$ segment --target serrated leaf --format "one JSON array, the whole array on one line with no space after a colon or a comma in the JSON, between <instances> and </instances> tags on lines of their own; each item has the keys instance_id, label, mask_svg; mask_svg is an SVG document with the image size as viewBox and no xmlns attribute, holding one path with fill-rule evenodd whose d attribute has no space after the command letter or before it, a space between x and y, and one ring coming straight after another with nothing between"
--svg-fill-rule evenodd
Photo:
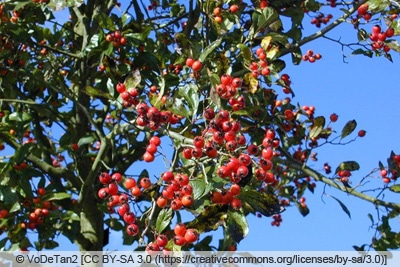
<instances>
[{"instance_id":1,"label":"serrated leaf","mask_svg":"<svg viewBox=\"0 0 400 267\"><path fill-rule=\"evenodd\" d=\"M369 50L365 50L360 48L355 50L350 54L355 55L362 55L372 58L373 54L372 51Z\"/></svg>"},{"instance_id":2,"label":"serrated leaf","mask_svg":"<svg viewBox=\"0 0 400 267\"><path fill-rule=\"evenodd\" d=\"M248 73L244 75L244 79L243 81L244 85L248 87L249 92L254 94L257 91L258 87L259 84L258 79L254 78L251 74L252 73Z\"/></svg>"},{"instance_id":3,"label":"serrated leaf","mask_svg":"<svg viewBox=\"0 0 400 267\"><path fill-rule=\"evenodd\" d=\"M307 206L303 206L299 203L297 202L295 203L298 209L302 216L304 216L304 217L308 215L310 211L308 207Z\"/></svg>"},{"instance_id":4,"label":"serrated leaf","mask_svg":"<svg viewBox=\"0 0 400 267\"><path fill-rule=\"evenodd\" d=\"M20 210L21 208L21 206L19 202L15 202L13 206L10 208L9 213L12 213Z\"/></svg>"},{"instance_id":5,"label":"serrated leaf","mask_svg":"<svg viewBox=\"0 0 400 267\"><path fill-rule=\"evenodd\" d=\"M342 170L355 171L360 169L360 165L355 161L346 161L341 163L340 163L338 167L336 169L335 173L337 173Z\"/></svg>"},{"instance_id":6,"label":"serrated leaf","mask_svg":"<svg viewBox=\"0 0 400 267\"><path fill-rule=\"evenodd\" d=\"M346 137L352 133L356 128L357 127L357 123L356 120L350 120L352 121L348 121L343 128L341 133L341 137L342 139Z\"/></svg>"},{"instance_id":7,"label":"serrated leaf","mask_svg":"<svg viewBox=\"0 0 400 267\"><path fill-rule=\"evenodd\" d=\"M82 89L82 92L89 96L96 98L104 98L109 99L109 100L113 98L108 92L105 92L98 88L96 88L92 86L87 86Z\"/></svg>"},{"instance_id":8,"label":"serrated leaf","mask_svg":"<svg viewBox=\"0 0 400 267\"><path fill-rule=\"evenodd\" d=\"M165 208L161 210L157 218L156 225L157 234L158 233L162 233L169 225L173 217L173 212L171 208L165 209L167 208Z\"/></svg>"},{"instance_id":9,"label":"serrated leaf","mask_svg":"<svg viewBox=\"0 0 400 267\"><path fill-rule=\"evenodd\" d=\"M323 116L319 116L314 119L313 124L309 133L309 137L312 139L318 137L320 133L321 133L325 126L325 119Z\"/></svg>"},{"instance_id":10,"label":"serrated leaf","mask_svg":"<svg viewBox=\"0 0 400 267\"><path fill-rule=\"evenodd\" d=\"M279 205L277 198L274 195L253 190L243 190L238 197L242 202L244 212L249 212L254 214L258 212L268 217L285 211L283 207Z\"/></svg>"},{"instance_id":11,"label":"serrated leaf","mask_svg":"<svg viewBox=\"0 0 400 267\"><path fill-rule=\"evenodd\" d=\"M124 83L127 89L131 89L135 88L140 84L141 80L141 75L139 70L137 69L133 71L132 71L129 76L125 79Z\"/></svg>"},{"instance_id":12,"label":"serrated leaf","mask_svg":"<svg viewBox=\"0 0 400 267\"><path fill-rule=\"evenodd\" d=\"M240 50L245 63L245 65L249 65L252 57L252 53L250 48L247 45L243 44L238 44L237 46Z\"/></svg>"},{"instance_id":13,"label":"serrated leaf","mask_svg":"<svg viewBox=\"0 0 400 267\"><path fill-rule=\"evenodd\" d=\"M26 122L31 120L32 118L30 114L26 112L12 112L8 117L9 120L13 121Z\"/></svg>"},{"instance_id":14,"label":"serrated leaf","mask_svg":"<svg viewBox=\"0 0 400 267\"><path fill-rule=\"evenodd\" d=\"M78 146L80 147L84 145L91 144L96 140L94 136L86 136L81 138L80 138L78 142Z\"/></svg>"},{"instance_id":15,"label":"serrated leaf","mask_svg":"<svg viewBox=\"0 0 400 267\"><path fill-rule=\"evenodd\" d=\"M216 49L222 42L222 37L219 38L205 48L199 57L199 60L200 62L204 62L210 53Z\"/></svg>"},{"instance_id":16,"label":"serrated leaf","mask_svg":"<svg viewBox=\"0 0 400 267\"><path fill-rule=\"evenodd\" d=\"M225 226L233 240L238 243L243 239L246 237L249 232L249 229L247 221L245 215L239 211L235 211L231 210L228 213L228 218L227 218Z\"/></svg>"},{"instance_id":17,"label":"serrated leaf","mask_svg":"<svg viewBox=\"0 0 400 267\"><path fill-rule=\"evenodd\" d=\"M266 27L274 21L278 19L279 17L278 13L276 12L274 8L270 7L266 7L268 8L264 8L257 18L256 31L257 32L264 29Z\"/></svg>"},{"instance_id":18,"label":"serrated leaf","mask_svg":"<svg viewBox=\"0 0 400 267\"><path fill-rule=\"evenodd\" d=\"M198 86L194 84L193 84L188 85L183 87L180 87L178 91L178 96L183 97L186 101L188 104L189 108L189 112L193 113L192 114L192 119L194 119L197 113L198 108L199 104Z\"/></svg>"},{"instance_id":19,"label":"serrated leaf","mask_svg":"<svg viewBox=\"0 0 400 267\"><path fill-rule=\"evenodd\" d=\"M390 191L397 193L400 193L400 185L398 184L394 185L393 184L390 188L389 187Z\"/></svg>"},{"instance_id":20,"label":"serrated leaf","mask_svg":"<svg viewBox=\"0 0 400 267\"><path fill-rule=\"evenodd\" d=\"M221 224L226 220L228 207L227 205L213 204L212 205L205 207L203 211L193 220L187 224L187 227L196 229L199 233L207 232L218 229Z\"/></svg>"},{"instance_id":21,"label":"serrated leaf","mask_svg":"<svg viewBox=\"0 0 400 267\"><path fill-rule=\"evenodd\" d=\"M369 37L367 32L363 29L359 29L357 33L358 42L359 41L364 41L368 39Z\"/></svg>"},{"instance_id":22,"label":"serrated leaf","mask_svg":"<svg viewBox=\"0 0 400 267\"><path fill-rule=\"evenodd\" d=\"M67 193L63 192L53 192L48 194L44 196L43 195L43 200L52 201L50 200L55 200L70 199L71 197L71 195Z\"/></svg>"},{"instance_id":23,"label":"serrated leaf","mask_svg":"<svg viewBox=\"0 0 400 267\"><path fill-rule=\"evenodd\" d=\"M302 60L302 55L300 47L296 47L298 48L294 48L291 53L292 57L292 60L293 64L298 65Z\"/></svg>"},{"instance_id":24,"label":"serrated leaf","mask_svg":"<svg viewBox=\"0 0 400 267\"><path fill-rule=\"evenodd\" d=\"M190 183L193 189L193 198L195 199L199 199L206 194L205 191L206 186L205 181L204 179L194 179L196 180L191 180Z\"/></svg>"},{"instance_id":25,"label":"serrated leaf","mask_svg":"<svg viewBox=\"0 0 400 267\"><path fill-rule=\"evenodd\" d=\"M351 214L349 210L344 203L335 197L333 196L329 196L331 197L337 201L341 207L343 211L347 214L350 219L351 219Z\"/></svg>"},{"instance_id":26,"label":"serrated leaf","mask_svg":"<svg viewBox=\"0 0 400 267\"><path fill-rule=\"evenodd\" d=\"M22 145L18 150L17 149L13 158L14 162L19 163L20 163L26 159L31 152L32 149L34 145L35 144L29 143Z\"/></svg>"}]
</instances>

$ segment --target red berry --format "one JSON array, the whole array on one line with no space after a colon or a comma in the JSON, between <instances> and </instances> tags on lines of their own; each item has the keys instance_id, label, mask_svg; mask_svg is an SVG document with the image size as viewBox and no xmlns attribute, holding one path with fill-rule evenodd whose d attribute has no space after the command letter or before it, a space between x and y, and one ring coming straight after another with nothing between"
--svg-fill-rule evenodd
<instances>
[{"instance_id":1,"label":"red berry","mask_svg":"<svg viewBox=\"0 0 400 267\"><path fill-rule=\"evenodd\" d=\"M140 186L145 189L149 188L151 186L151 182L149 178L147 177L142 177L144 178L140 179Z\"/></svg>"},{"instance_id":2,"label":"red berry","mask_svg":"<svg viewBox=\"0 0 400 267\"><path fill-rule=\"evenodd\" d=\"M238 5L234 4L229 7L231 8L229 8L232 13L234 13L238 11L239 7Z\"/></svg>"},{"instance_id":3,"label":"red berry","mask_svg":"<svg viewBox=\"0 0 400 267\"><path fill-rule=\"evenodd\" d=\"M358 14L361 15L365 15L367 12L369 7L367 3L366 5L365 3L361 5L360 5L357 10Z\"/></svg>"},{"instance_id":4,"label":"red berry","mask_svg":"<svg viewBox=\"0 0 400 267\"><path fill-rule=\"evenodd\" d=\"M199 236L198 232L194 229L187 229L186 234L185 232L184 239L185 239L187 243L193 243L197 241Z\"/></svg>"},{"instance_id":5,"label":"red berry","mask_svg":"<svg viewBox=\"0 0 400 267\"><path fill-rule=\"evenodd\" d=\"M158 235L156 239L157 245L161 247L165 247L167 245L168 241L168 237L166 235L160 234L162 235Z\"/></svg>"},{"instance_id":6,"label":"red berry","mask_svg":"<svg viewBox=\"0 0 400 267\"><path fill-rule=\"evenodd\" d=\"M193 63L196 61L192 58L187 58L186 61L186 67L187 65L190 69L193 65Z\"/></svg>"},{"instance_id":7,"label":"red berry","mask_svg":"<svg viewBox=\"0 0 400 267\"><path fill-rule=\"evenodd\" d=\"M186 232L187 229L185 224L181 223L178 223L174 228L174 232L176 236L184 236Z\"/></svg>"},{"instance_id":8,"label":"red berry","mask_svg":"<svg viewBox=\"0 0 400 267\"><path fill-rule=\"evenodd\" d=\"M161 139L157 136L152 136L149 141L150 144L153 144L157 146L160 146L161 142Z\"/></svg>"},{"instance_id":9,"label":"red berry","mask_svg":"<svg viewBox=\"0 0 400 267\"><path fill-rule=\"evenodd\" d=\"M193 62L192 67L193 71L200 71L202 68L202 63L199 61L197 60Z\"/></svg>"},{"instance_id":10,"label":"red berry","mask_svg":"<svg viewBox=\"0 0 400 267\"><path fill-rule=\"evenodd\" d=\"M128 235L133 236L137 235L139 231L139 227L135 224L129 224L126 228L126 232Z\"/></svg>"}]
</instances>

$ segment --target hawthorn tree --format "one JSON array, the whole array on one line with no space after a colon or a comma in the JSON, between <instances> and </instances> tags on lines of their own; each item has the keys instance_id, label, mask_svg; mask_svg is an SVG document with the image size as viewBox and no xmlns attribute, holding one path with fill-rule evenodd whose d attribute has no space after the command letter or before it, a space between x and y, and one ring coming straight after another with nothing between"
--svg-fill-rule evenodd
<instances>
[{"instance_id":1,"label":"hawthorn tree","mask_svg":"<svg viewBox=\"0 0 400 267\"><path fill-rule=\"evenodd\" d=\"M280 226L282 213L295 205L304 216L309 212L303 193L323 184L367 201L379 211L375 235L369 246L377 250L400 248L400 233L391 229L391 220L400 214L400 203L385 201L383 195L399 193L400 155L392 152L385 163L379 162L372 172L382 176L382 187L367 192L348 184L352 173L361 167L356 161L345 161L333 168L327 163L315 163L317 148L334 143L345 144L365 135L353 119L341 129L333 129L339 115L316 115L314 106L299 106L292 103L295 89L285 69L286 64L318 61L322 56L312 50L302 51L302 46L320 38L330 39L329 32L342 24L353 24L354 42L346 44L334 39L349 53L371 57L384 56L391 60L391 55L400 51L396 36L400 34L399 3L387 0L353 1L275 0L139 1L91 0L2 0L0 6L0 148L2 152L0 160L0 247L5 250L58 248L57 236L64 235L84 251L101 251L112 231L123 231L124 244L133 244L139 250L185 249L206 250L233 250L249 231L246 218L250 214L272 217L272 225ZM204 234L223 227L223 238L217 247L211 245L212 238ZM337 199L344 211L349 213L344 203ZM304 35L305 29L315 31L310 35ZM369 247L362 246L355 249L363 250ZM151 173L161 168L161 173Z\"/></svg>"}]
</instances>

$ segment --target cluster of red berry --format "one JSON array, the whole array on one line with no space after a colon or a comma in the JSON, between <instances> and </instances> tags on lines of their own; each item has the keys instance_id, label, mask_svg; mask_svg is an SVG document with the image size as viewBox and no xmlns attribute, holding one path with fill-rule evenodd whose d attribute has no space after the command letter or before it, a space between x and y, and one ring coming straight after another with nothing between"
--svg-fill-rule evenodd
<instances>
[{"instance_id":1,"label":"cluster of red berry","mask_svg":"<svg viewBox=\"0 0 400 267\"><path fill-rule=\"evenodd\" d=\"M220 97L228 100L228 104L231 106L233 111L242 110L245 106L245 100L243 95L241 95L237 96L238 89L242 86L242 82L241 78L234 78L227 74L225 74L220 77L220 84L216 86L216 91L219 96Z\"/></svg>"},{"instance_id":2,"label":"cluster of red berry","mask_svg":"<svg viewBox=\"0 0 400 267\"><path fill-rule=\"evenodd\" d=\"M114 32L107 34L105 38L107 42L112 42L114 47L118 47L122 45L122 46L127 44L127 38L123 36L121 32L119 31L114 31Z\"/></svg>"},{"instance_id":3,"label":"cluster of red berry","mask_svg":"<svg viewBox=\"0 0 400 267\"><path fill-rule=\"evenodd\" d=\"M325 16L323 13L319 13L317 17L312 18L311 23L312 24L319 28L321 27L321 24L326 24L333 18L332 14L329 14Z\"/></svg>"},{"instance_id":4,"label":"cluster of red berry","mask_svg":"<svg viewBox=\"0 0 400 267\"><path fill-rule=\"evenodd\" d=\"M166 123L175 124L179 122L182 118L168 110L162 111L155 107L148 106L146 103L142 102L136 106L136 110L139 116L136 119L136 124L140 126L147 126L151 130L155 131L162 125Z\"/></svg>"},{"instance_id":5,"label":"cluster of red berry","mask_svg":"<svg viewBox=\"0 0 400 267\"><path fill-rule=\"evenodd\" d=\"M152 136L149 141L149 143L146 148L146 151L143 156L143 160L146 162L151 162L153 161L155 157L155 153L157 152L157 148L161 145L161 139L157 136Z\"/></svg>"},{"instance_id":6,"label":"cluster of red berry","mask_svg":"<svg viewBox=\"0 0 400 267\"><path fill-rule=\"evenodd\" d=\"M251 62L249 67L253 78L258 78L261 73L262 76L266 76L270 75L271 72L269 67L268 66L267 58L267 54L265 50L261 47L256 50L256 57L258 58L258 62L255 61Z\"/></svg>"},{"instance_id":7,"label":"cluster of red berry","mask_svg":"<svg viewBox=\"0 0 400 267\"><path fill-rule=\"evenodd\" d=\"M372 42L371 46L373 50L378 50L382 49L386 53L390 51L390 47L387 45L385 43L386 38L390 38L393 37L394 33L394 29L389 27L385 30L387 31L382 31L380 26L375 24L372 28L372 32L370 36L370 39Z\"/></svg>"},{"instance_id":8,"label":"cluster of red berry","mask_svg":"<svg viewBox=\"0 0 400 267\"><path fill-rule=\"evenodd\" d=\"M321 59L323 57L318 53L314 54L314 51L313 50L309 50L302 56L302 60L305 61L310 61L308 62L313 63L317 60Z\"/></svg>"},{"instance_id":9,"label":"cluster of red berry","mask_svg":"<svg viewBox=\"0 0 400 267\"><path fill-rule=\"evenodd\" d=\"M166 171L161 176L163 181L166 182L163 189L161 195L157 199L157 204L160 208L164 208L169 204L173 210L179 210L183 207L190 207L193 203L194 199L192 193L193 193L193 189L189 182L189 177L185 174L179 173L175 174L170 171Z\"/></svg>"}]
</instances>

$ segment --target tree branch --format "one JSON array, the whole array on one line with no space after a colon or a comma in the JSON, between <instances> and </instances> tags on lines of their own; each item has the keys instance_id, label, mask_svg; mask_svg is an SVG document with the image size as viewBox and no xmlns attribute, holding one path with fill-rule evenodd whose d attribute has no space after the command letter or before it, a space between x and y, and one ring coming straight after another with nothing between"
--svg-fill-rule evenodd
<instances>
[{"instance_id":1,"label":"tree branch","mask_svg":"<svg viewBox=\"0 0 400 267\"><path fill-rule=\"evenodd\" d=\"M362 193L352 188L349 188L334 182L334 181L326 177L320 173L305 165L295 160L292 156L282 149L278 150L286 157L287 161L285 162L288 166L296 169L302 171L306 175L312 177L316 180L322 182L335 188L341 191L349 194L369 202L377 206L381 206L400 211L400 204L395 203L381 200Z\"/></svg>"}]
</instances>

